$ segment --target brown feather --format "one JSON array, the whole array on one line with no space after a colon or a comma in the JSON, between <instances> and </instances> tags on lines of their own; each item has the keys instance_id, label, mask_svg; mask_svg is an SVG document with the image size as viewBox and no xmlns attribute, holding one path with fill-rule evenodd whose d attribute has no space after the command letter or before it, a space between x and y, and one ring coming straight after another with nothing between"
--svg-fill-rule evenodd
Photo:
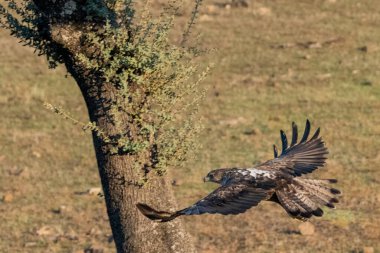
<instances>
[{"instance_id":1,"label":"brown feather","mask_svg":"<svg viewBox=\"0 0 380 253\"><path fill-rule=\"evenodd\" d=\"M154 209L146 204L140 203L136 204L136 205L139 210L143 215L152 220L163 222L166 222L172 220L181 215L181 214L176 213L172 213L164 211L158 211Z\"/></svg>"},{"instance_id":2,"label":"brown feather","mask_svg":"<svg viewBox=\"0 0 380 253\"><path fill-rule=\"evenodd\" d=\"M330 208L334 208L333 203L339 202L335 197L340 191L335 189L328 186L327 183L332 182L336 182L336 180L322 180L298 178L296 176L291 184L284 185L283 187L276 190L276 194L280 203L288 213L290 215L298 219L304 220L309 218L314 215L315 216L323 216L323 211L320 207L324 205Z\"/></svg>"},{"instance_id":3,"label":"brown feather","mask_svg":"<svg viewBox=\"0 0 380 253\"><path fill-rule=\"evenodd\" d=\"M319 127L311 139L307 140L310 132L310 122L307 121L304 134L300 142L296 143L298 134L297 127L293 122L292 129L293 133L292 142L288 148L287 139L285 134L281 129L281 140L283 148L281 155L278 158L275 151L275 159L270 160L258 166L257 169L261 169L274 170L272 169L281 170L295 176L300 176L304 174L310 173L319 167L324 166L328 151L321 137L318 137L320 132Z\"/></svg>"}]
</instances>

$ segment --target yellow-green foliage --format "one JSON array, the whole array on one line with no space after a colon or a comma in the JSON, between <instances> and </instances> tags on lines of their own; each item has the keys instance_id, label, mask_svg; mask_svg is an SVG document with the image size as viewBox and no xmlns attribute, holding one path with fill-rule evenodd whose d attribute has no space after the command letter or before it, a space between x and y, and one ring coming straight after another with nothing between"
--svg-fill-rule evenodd
<instances>
[{"instance_id":1,"label":"yellow-green foliage","mask_svg":"<svg viewBox=\"0 0 380 253\"><path fill-rule=\"evenodd\" d=\"M110 1L105 4L101 1L93 0L87 2L86 9L89 20L103 18L104 24L101 28L83 32L81 40L87 49L74 55L79 66L88 73L93 73L87 78L93 78L104 83L111 84L117 89L108 113L118 132L109 137L98 127L92 123L86 124L81 123L83 129L89 129L96 132L103 141L113 145L110 152L117 154L134 155L136 159L136 168L145 168L143 174L153 169L159 174L163 174L167 167L185 159L188 152L194 148L193 137L199 131L200 127L194 117L198 107L198 101L205 94L199 86L201 80L206 76L208 69L199 73L198 66L193 62L196 51L185 46L201 1L196 1L196 6L188 26L183 35L182 43L174 44L169 40L169 34L173 27L174 18L177 8L181 1L172 1L169 6L158 18L153 18L149 11L149 1L138 17L131 1ZM48 41L43 40L36 27L42 18L32 3L28 2L19 7L12 1L8 1L8 7L0 6L3 27L10 29L13 35L47 55L52 65L59 63L61 58L50 45ZM79 123L60 108L47 104L48 108L77 124ZM149 154L149 163L144 155L138 154Z\"/></svg>"},{"instance_id":2,"label":"yellow-green foliage","mask_svg":"<svg viewBox=\"0 0 380 253\"><path fill-rule=\"evenodd\" d=\"M207 70L196 77L199 68L192 62L193 52L182 46L175 46L170 42L168 37L173 25L175 7L172 6L156 20L152 18L147 8L140 18L135 18L135 23L129 22L124 26L115 27L108 22L102 33L95 32L87 34L85 38L86 45L97 50L98 54L89 56L84 53L77 55L77 60L87 68L93 71L106 82L113 83L119 91L116 95L110 110L114 124L118 127L120 134L115 141L116 143L113 152L133 154L141 152L152 152L152 156L156 156L150 165L154 167L161 174L168 165L184 159L186 154L193 146L191 141L199 128L194 122L193 114L198 106L198 99L204 94L199 88L200 81L205 77ZM137 131L131 133L130 126L137 126ZM145 161L138 161L137 168L141 166Z\"/></svg>"}]
</instances>

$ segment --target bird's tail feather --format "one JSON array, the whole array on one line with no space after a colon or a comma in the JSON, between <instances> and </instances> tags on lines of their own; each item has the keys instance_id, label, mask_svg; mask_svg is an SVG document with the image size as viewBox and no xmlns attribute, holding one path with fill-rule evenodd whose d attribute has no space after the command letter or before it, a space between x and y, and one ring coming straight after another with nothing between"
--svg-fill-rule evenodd
<instances>
[{"instance_id":1,"label":"bird's tail feather","mask_svg":"<svg viewBox=\"0 0 380 253\"><path fill-rule=\"evenodd\" d=\"M140 203L136 204L136 205L139 210L143 215L152 220L160 222L167 222L172 220L181 215L181 214L177 212L173 212L159 211L156 210L146 204Z\"/></svg>"},{"instance_id":2,"label":"bird's tail feather","mask_svg":"<svg viewBox=\"0 0 380 253\"><path fill-rule=\"evenodd\" d=\"M293 183L286 185L275 192L280 203L288 213L292 217L303 220L306 220L312 216L322 216L323 214L322 206L326 206L330 208L335 208L334 203L338 203L336 196L340 194L340 191L334 188L332 188L327 184L338 182L334 179L318 180L314 179L294 178Z\"/></svg>"}]
</instances>

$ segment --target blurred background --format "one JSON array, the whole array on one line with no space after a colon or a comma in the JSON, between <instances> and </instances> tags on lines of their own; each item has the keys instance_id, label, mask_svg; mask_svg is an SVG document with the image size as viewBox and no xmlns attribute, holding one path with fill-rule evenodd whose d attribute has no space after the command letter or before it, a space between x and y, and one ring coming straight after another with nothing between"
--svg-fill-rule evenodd
<instances>
[{"instance_id":1,"label":"blurred background","mask_svg":"<svg viewBox=\"0 0 380 253\"><path fill-rule=\"evenodd\" d=\"M330 152L326 166L312 174L314 178L339 178L337 187L344 192L336 210L325 210L325 215L305 223L289 218L283 209L273 203L263 203L239 216L208 215L183 218L200 253L233 252L324 252L370 253L380 252L380 52L380 1L329 0L275 1L255 0L240 1L204 0L194 33L200 33L201 48L215 49L201 60L215 65L204 84L209 90L200 111L205 128L198 141L203 147L195 152L195 157L180 168L172 168L173 185L180 207L188 206L216 187L210 183L204 184L202 180L209 170L220 167L251 166L272 158L272 143L280 144L279 130L283 129L290 134L291 122L295 121L302 130L307 117L311 121L313 130L319 127ZM60 106L85 123L88 119L85 105L77 86L62 66L50 71L44 58L36 56L31 49L21 45L5 31L0 30L0 221L0 252L115 252L103 198L97 195L101 189L91 137L76 126L45 109L42 103L47 102ZM188 0L183 5L183 15L178 15L178 36L183 29L194 3ZM158 10L167 1L154 1Z\"/></svg>"}]
</instances>

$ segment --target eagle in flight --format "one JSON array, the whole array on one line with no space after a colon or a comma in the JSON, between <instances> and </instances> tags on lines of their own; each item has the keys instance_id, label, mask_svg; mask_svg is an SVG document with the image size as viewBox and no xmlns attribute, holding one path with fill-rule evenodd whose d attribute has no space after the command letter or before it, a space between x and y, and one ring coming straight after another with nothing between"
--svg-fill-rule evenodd
<instances>
[{"instance_id":1,"label":"eagle in flight","mask_svg":"<svg viewBox=\"0 0 380 253\"><path fill-rule=\"evenodd\" d=\"M301 177L320 167L324 166L328 151L321 137L319 137L320 131L319 127L309 140L310 123L307 119L303 136L299 142L297 126L293 121L292 126L292 137L290 145L284 131L280 130L282 148L280 156L274 144L274 158L252 168L223 168L210 171L204 180L220 184L218 188L205 197L189 207L175 212L158 211L143 203L138 203L137 207L141 213L150 219L162 222L166 222L183 215L199 215L207 213L212 214L216 213L225 215L242 213L264 200L275 202L281 205L290 216L305 221L313 216L323 216L322 205L334 209L334 203L339 203L335 195L340 195L340 191L329 186L329 183L336 183L337 179L312 179Z\"/></svg>"}]
</instances>

